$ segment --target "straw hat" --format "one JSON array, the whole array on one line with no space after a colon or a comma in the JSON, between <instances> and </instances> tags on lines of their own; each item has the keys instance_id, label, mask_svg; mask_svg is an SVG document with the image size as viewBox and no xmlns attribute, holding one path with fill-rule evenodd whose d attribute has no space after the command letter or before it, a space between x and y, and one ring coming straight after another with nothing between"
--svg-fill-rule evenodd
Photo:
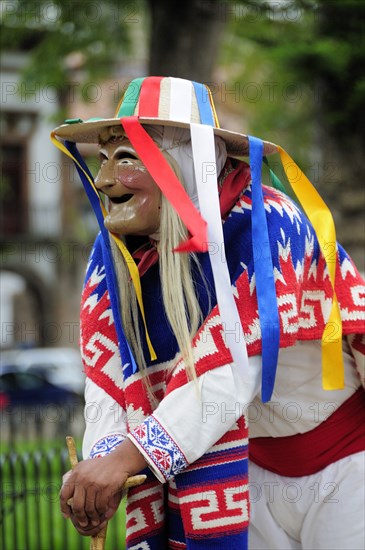
<instances>
[{"instance_id":1,"label":"straw hat","mask_svg":"<svg viewBox=\"0 0 365 550\"><path fill-rule=\"evenodd\" d=\"M208 87L199 83L178 78L166 77L146 77L131 81L121 101L113 118L92 118L85 121L78 119L69 120L54 130L54 135L63 140L78 143L100 143L100 134L104 128L121 125L120 119L127 116L137 116L139 121L143 125L160 125L187 128L193 123L212 126L214 133L225 140L228 156L247 156L249 151L247 135L220 128L211 93ZM264 141L264 155L278 152L275 144Z\"/></svg>"}]
</instances>

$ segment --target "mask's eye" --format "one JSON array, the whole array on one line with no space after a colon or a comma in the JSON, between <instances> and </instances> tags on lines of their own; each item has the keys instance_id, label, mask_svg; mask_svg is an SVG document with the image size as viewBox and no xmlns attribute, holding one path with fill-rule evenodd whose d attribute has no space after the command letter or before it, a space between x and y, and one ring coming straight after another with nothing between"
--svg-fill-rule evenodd
<instances>
[{"instance_id":1,"label":"mask's eye","mask_svg":"<svg viewBox=\"0 0 365 550\"><path fill-rule=\"evenodd\" d=\"M99 156L99 160L100 166L104 165L107 162L108 158L102 153L100 153Z\"/></svg>"}]
</instances>

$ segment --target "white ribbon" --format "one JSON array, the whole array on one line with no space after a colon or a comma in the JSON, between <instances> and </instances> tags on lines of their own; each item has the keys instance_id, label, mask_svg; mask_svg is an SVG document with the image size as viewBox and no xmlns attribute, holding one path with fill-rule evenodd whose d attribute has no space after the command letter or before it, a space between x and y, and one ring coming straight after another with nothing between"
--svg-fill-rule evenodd
<instances>
[{"instance_id":1,"label":"white ribbon","mask_svg":"<svg viewBox=\"0 0 365 550\"><path fill-rule=\"evenodd\" d=\"M193 85L191 81L177 78L170 78L171 85L170 94L170 119L174 121L179 121L187 123L190 123L191 119L192 91Z\"/></svg>"},{"instance_id":2,"label":"white ribbon","mask_svg":"<svg viewBox=\"0 0 365 550\"><path fill-rule=\"evenodd\" d=\"M226 258L218 192L214 138L213 128L207 125L190 124L191 132L194 166L201 214L208 224L208 248L218 303L224 334L225 341L231 353L234 363L240 371L240 375L249 383L250 379L249 374L247 348L239 315L233 294Z\"/></svg>"}]
</instances>

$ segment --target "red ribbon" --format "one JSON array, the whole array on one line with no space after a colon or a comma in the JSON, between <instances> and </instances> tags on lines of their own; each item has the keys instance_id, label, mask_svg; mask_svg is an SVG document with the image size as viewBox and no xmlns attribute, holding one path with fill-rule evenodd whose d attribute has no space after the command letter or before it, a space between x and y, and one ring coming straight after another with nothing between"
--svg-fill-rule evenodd
<instances>
[{"instance_id":1,"label":"red ribbon","mask_svg":"<svg viewBox=\"0 0 365 550\"><path fill-rule=\"evenodd\" d=\"M158 117L159 113L160 85L163 77L148 77L143 81L140 92L138 113L139 117Z\"/></svg>"},{"instance_id":2,"label":"red ribbon","mask_svg":"<svg viewBox=\"0 0 365 550\"><path fill-rule=\"evenodd\" d=\"M190 233L191 238L180 244L175 250L179 252L206 252L208 249L207 224L193 204L176 175L156 144L139 122L136 116L122 117L120 120L128 138L136 152L160 189L170 203L179 215Z\"/></svg>"}]
</instances>

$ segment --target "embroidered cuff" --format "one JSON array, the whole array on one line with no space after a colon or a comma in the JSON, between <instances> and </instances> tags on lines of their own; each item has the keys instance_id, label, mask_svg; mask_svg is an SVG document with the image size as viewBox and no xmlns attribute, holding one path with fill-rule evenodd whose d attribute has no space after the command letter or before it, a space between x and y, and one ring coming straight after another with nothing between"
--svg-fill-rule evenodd
<instances>
[{"instance_id":1,"label":"embroidered cuff","mask_svg":"<svg viewBox=\"0 0 365 550\"><path fill-rule=\"evenodd\" d=\"M162 483L184 470L189 464L182 451L161 424L151 415L133 431L128 436L136 445L142 453L156 474L156 476Z\"/></svg>"},{"instance_id":2,"label":"embroidered cuff","mask_svg":"<svg viewBox=\"0 0 365 550\"><path fill-rule=\"evenodd\" d=\"M119 433L114 433L116 434L111 434L104 437L98 440L93 446L90 452L90 458L94 458L106 456L111 452L125 439L123 435Z\"/></svg>"}]
</instances>

